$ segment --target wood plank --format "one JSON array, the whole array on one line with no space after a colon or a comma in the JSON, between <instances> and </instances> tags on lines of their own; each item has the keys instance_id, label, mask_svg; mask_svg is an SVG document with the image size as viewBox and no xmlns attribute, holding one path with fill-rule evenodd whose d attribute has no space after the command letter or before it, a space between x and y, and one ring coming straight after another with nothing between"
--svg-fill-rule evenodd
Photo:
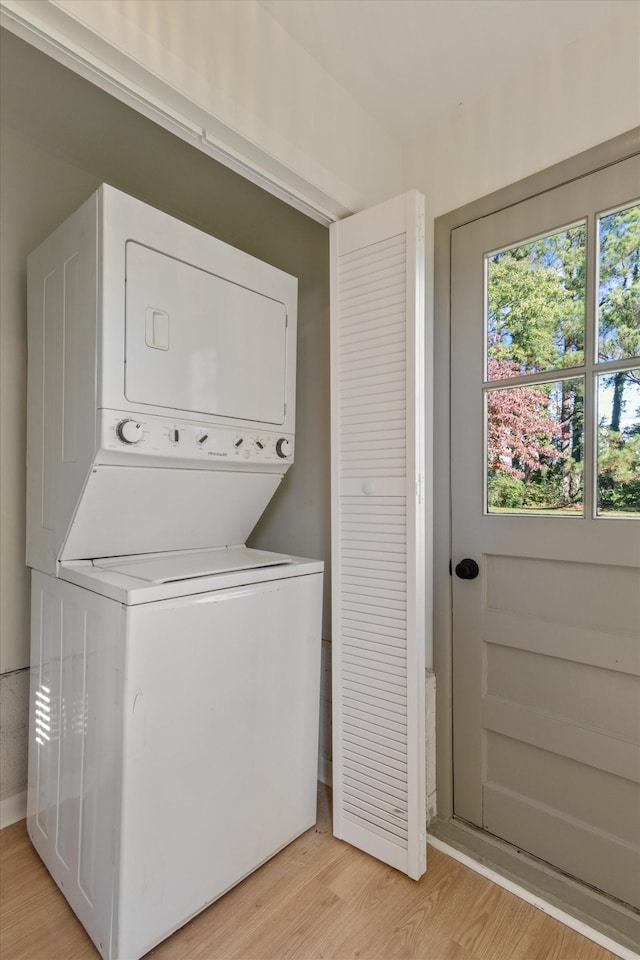
<instances>
[{"instance_id":1,"label":"wood plank","mask_svg":"<svg viewBox=\"0 0 640 960\"><path fill-rule=\"evenodd\" d=\"M486 741L487 782L511 791L581 822L585 825L640 848L640 784L576 762L554 753L490 731Z\"/></svg>"},{"instance_id":2,"label":"wood plank","mask_svg":"<svg viewBox=\"0 0 640 960\"><path fill-rule=\"evenodd\" d=\"M640 649L636 634L597 629L570 623L553 623L553 630L542 629L538 618L508 611L488 608L483 613L482 639L489 643L507 646L535 653L635 675L640 674Z\"/></svg>"},{"instance_id":3,"label":"wood plank","mask_svg":"<svg viewBox=\"0 0 640 960\"><path fill-rule=\"evenodd\" d=\"M508 647L489 644L486 649L486 694L531 708L566 722L580 724L616 736L637 740L640 733L640 673L636 676L583 664ZM613 654L614 646L611 642L609 651Z\"/></svg>"},{"instance_id":4,"label":"wood plank","mask_svg":"<svg viewBox=\"0 0 640 960\"><path fill-rule=\"evenodd\" d=\"M619 524L620 544L626 539L632 542L634 556L626 566L621 559L611 564L601 560L603 551L597 549L597 542L604 541L607 522L587 525L585 529L569 520L570 528L580 533L573 546L586 552L572 561L546 559L555 540L562 540L563 536L551 535L547 549L542 549L538 557L522 556L520 549L501 556L489 554L486 559L486 607L532 617L542 624L568 623L587 628L636 636L640 628L640 604L629 601L640 595L640 537L629 529L625 538ZM596 548L588 551L588 526L595 526L597 533ZM558 517L536 518L534 527L543 529L545 519L557 525ZM523 583L527 583L527 591L520 589Z\"/></svg>"},{"instance_id":5,"label":"wood plank","mask_svg":"<svg viewBox=\"0 0 640 960\"><path fill-rule=\"evenodd\" d=\"M549 807L491 783L486 783L482 789L486 830L510 843L522 845L528 852L595 887L630 903L633 908L640 909L640 850L636 844L626 842Z\"/></svg>"},{"instance_id":6,"label":"wood plank","mask_svg":"<svg viewBox=\"0 0 640 960\"><path fill-rule=\"evenodd\" d=\"M546 960L613 960L613 955L435 849L430 851L428 872L417 882L334 838L331 833L330 789L320 786L318 824L154 950L153 960ZM2 960L96 960L99 956L30 844L23 821L0 832Z\"/></svg>"},{"instance_id":7,"label":"wood plank","mask_svg":"<svg viewBox=\"0 0 640 960\"><path fill-rule=\"evenodd\" d=\"M482 723L484 728L550 751L607 772L640 783L640 755L637 739L614 735L580 723L566 721L537 710L491 696L484 696L482 703Z\"/></svg>"}]
</instances>

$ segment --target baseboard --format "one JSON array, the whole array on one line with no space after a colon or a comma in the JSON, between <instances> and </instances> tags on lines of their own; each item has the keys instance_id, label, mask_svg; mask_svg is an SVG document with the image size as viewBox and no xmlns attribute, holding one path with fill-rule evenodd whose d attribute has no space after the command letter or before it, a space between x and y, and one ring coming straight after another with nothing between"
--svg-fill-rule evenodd
<instances>
[{"instance_id":1,"label":"baseboard","mask_svg":"<svg viewBox=\"0 0 640 960\"><path fill-rule=\"evenodd\" d=\"M474 836L477 832L455 822L437 820L429 826L427 840L430 845L448 855L599 945L622 960L639 960L637 949L638 917L614 902L609 909L605 898L585 887L583 896L572 894L571 888L581 889L582 885L561 876L556 878L561 886L545 885L545 869L536 879L501 855L499 847L507 848L506 844L497 844L495 840L485 841L483 837ZM568 884L567 889L562 890L562 884Z\"/></svg>"},{"instance_id":2,"label":"baseboard","mask_svg":"<svg viewBox=\"0 0 640 960\"><path fill-rule=\"evenodd\" d=\"M27 792L25 791L0 801L0 829L26 818L27 810Z\"/></svg>"}]
</instances>

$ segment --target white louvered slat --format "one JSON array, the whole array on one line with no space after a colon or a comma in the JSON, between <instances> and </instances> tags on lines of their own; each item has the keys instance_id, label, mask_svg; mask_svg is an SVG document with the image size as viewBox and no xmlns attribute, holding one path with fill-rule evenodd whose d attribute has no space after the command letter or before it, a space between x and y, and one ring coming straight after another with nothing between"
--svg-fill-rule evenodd
<instances>
[{"instance_id":1,"label":"white louvered slat","mask_svg":"<svg viewBox=\"0 0 640 960\"><path fill-rule=\"evenodd\" d=\"M354 342L343 341L341 348L344 361L350 360L352 355L362 362L370 361L373 365L380 358L385 361L391 348L394 356L404 355L404 336L399 336L394 331L383 337L374 338L373 345L371 337L363 338L363 342Z\"/></svg>"},{"instance_id":2,"label":"white louvered slat","mask_svg":"<svg viewBox=\"0 0 640 960\"><path fill-rule=\"evenodd\" d=\"M394 651L399 656L406 657L406 634L400 631L398 637L387 634L376 635L370 631L366 625L360 626L355 620L344 627L343 636L344 642L354 645L360 643L368 649L374 649Z\"/></svg>"},{"instance_id":3,"label":"white louvered slat","mask_svg":"<svg viewBox=\"0 0 640 960\"><path fill-rule=\"evenodd\" d=\"M404 398L404 372L371 378L369 382L362 382L358 381L346 384L341 392L343 401L347 403L352 400L354 407L358 407L374 399L381 401L383 397L397 399Z\"/></svg>"},{"instance_id":4,"label":"white louvered slat","mask_svg":"<svg viewBox=\"0 0 640 960\"><path fill-rule=\"evenodd\" d=\"M345 782L355 791L376 791L381 804L388 803L392 804L399 809L407 809L407 796L405 790L399 789L388 783L380 780L358 769L354 769L345 774Z\"/></svg>"},{"instance_id":5,"label":"white louvered slat","mask_svg":"<svg viewBox=\"0 0 640 960\"><path fill-rule=\"evenodd\" d=\"M399 535L406 541L405 528L401 518L397 518L391 515L379 522L380 535ZM371 521L366 519L366 517L358 516L357 519L343 521L344 532L351 531L364 534L369 533L373 535L370 529Z\"/></svg>"},{"instance_id":6,"label":"white louvered slat","mask_svg":"<svg viewBox=\"0 0 640 960\"><path fill-rule=\"evenodd\" d=\"M386 590L381 587L369 586L370 583L375 585L375 581L367 581L367 586L345 584L345 589L343 593L343 604L345 610L351 610L356 614L363 610L368 611L375 610L386 611L385 615L392 615L396 611L400 611L400 616L404 617L406 609L406 591L389 589L391 585L385 584ZM363 578L356 578L363 582ZM359 591L355 594L353 590Z\"/></svg>"},{"instance_id":7,"label":"white louvered slat","mask_svg":"<svg viewBox=\"0 0 640 960\"><path fill-rule=\"evenodd\" d=\"M353 361L344 367L344 376L343 381L344 385L363 380L369 387L377 376L379 380L384 374L385 382L390 374L398 374L397 380L404 381L405 369L404 357L398 358L398 351L387 351L385 355L364 358L360 361Z\"/></svg>"},{"instance_id":8,"label":"white louvered slat","mask_svg":"<svg viewBox=\"0 0 640 960\"><path fill-rule=\"evenodd\" d=\"M405 398L403 392L395 390L390 392L380 391L376 397L368 402L366 398L360 401L357 397L352 398L349 412L340 423L346 425L352 424L370 425L376 422L376 418L380 416L380 422L391 421L396 429L400 424L399 412L404 413Z\"/></svg>"},{"instance_id":9,"label":"white louvered slat","mask_svg":"<svg viewBox=\"0 0 640 960\"><path fill-rule=\"evenodd\" d=\"M422 579L424 558L424 527L421 504L416 494L424 469L420 408L423 398L422 198L413 193L331 226L332 314L332 449L334 785L334 833L417 879L426 869L424 759L424 673Z\"/></svg>"},{"instance_id":10,"label":"white louvered slat","mask_svg":"<svg viewBox=\"0 0 640 960\"><path fill-rule=\"evenodd\" d=\"M406 654L402 647L397 647L384 643L373 645L366 641L361 640L357 638L351 638L345 637L344 648L346 657L350 653L354 655L366 656L370 660L393 665L398 661L403 661L403 666L406 659Z\"/></svg>"},{"instance_id":11,"label":"white louvered slat","mask_svg":"<svg viewBox=\"0 0 640 960\"><path fill-rule=\"evenodd\" d=\"M381 728L387 731L389 735L394 734L401 737L406 743L406 731L404 725L395 717L391 711L380 709L379 705L366 704L362 701L354 701L348 697L344 697L344 712L345 718L350 718L354 723L369 724L373 727Z\"/></svg>"},{"instance_id":12,"label":"white louvered slat","mask_svg":"<svg viewBox=\"0 0 640 960\"><path fill-rule=\"evenodd\" d=\"M375 798L373 808L396 818L401 817L406 820L406 815L407 807L406 802L389 797L388 798L381 795ZM358 785L356 781L352 781L350 788L351 794L356 801L360 801L363 805L371 803L371 792L365 788L364 784Z\"/></svg>"},{"instance_id":13,"label":"white louvered slat","mask_svg":"<svg viewBox=\"0 0 640 960\"><path fill-rule=\"evenodd\" d=\"M393 741L399 744L406 744L406 733L401 729L397 731L386 724L372 718L367 718L358 711L351 718L348 711L345 711L345 723L349 722L349 728L354 730L359 730L363 736L374 741L381 738L387 741Z\"/></svg>"},{"instance_id":14,"label":"white louvered slat","mask_svg":"<svg viewBox=\"0 0 640 960\"><path fill-rule=\"evenodd\" d=\"M384 636L386 635L403 637L406 636L406 622L405 618L381 616L369 613L363 613L351 610L345 612L345 619L351 619L355 622L361 624L363 628L375 633L380 633Z\"/></svg>"},{"instance_id":15,"label":"white louvered slat","mask_svg":"<svg viewBox=\"0 0 640 960\"><path fill-rule=\"evenodd\" d=\"M343 610L351 609L358 610L366 606L366 612L372 613L376 607L380 608L384 616L400 617L406 620L406 596L401 589L393 591L394 582L387 584L383 581L375 580L371 574L368 583L368 588L360 586L354 586L353 582L345 584L345 590L343 596ZM364 581L364 577L349 579L354 580ZM401 612L394 614L394 609Z\"/></svg>"},{"instance_id":16,"label":"white louvered slat","mask_svg":"<svg viewBox=\"0 0 640 960\"><path fill-rule=\"evenodd\" d=\"M377 717L391 724L398 724L394 728L406 731L401 707L389 702L384 703L377 698L361 692L352 690L347 693L346 689L343 693L343 702L346 716L350 710L354 714Z\"/></svg>"},{"instance_id":17,"label":"white louvered slat","mask_svg":"<svg viewBox=\"0 0 640 960\"><path fill-rule=\"evenodd\" d=\"M344 696L348 690L355 695L364 695L378 700L384 706L398 713L405 710L407 699L400 688L393 690L381 683L373 682L368 678L361 676L354 676L353 673L343 668L343 684L342 691Z\"/></svg>"},{"instance_id":18,"label":"white louvered slat","mask_svg":"<svg viewBox=\"0 0 640 960\"><path fill-rule=\"evenodd\" d=\"M345 351L345 358L349 359L357 349L377 350L392 343L394 347L403 342L404 334L404 316L400 319L394 315L390 315L388 310L379 310L379 316L371 320L371 326L364 324L352 325L340 338L340 348Z\"/></svg>"},{"instance_id":19,"label":"white louvered slat","mask_svg":"<svg viewBox=\"0 0 640 960\"><path fill-rule=\"evenodd\" d=\"M343 639L345 643L355 644L360 643L371 650L388 648L397 652L397 654L406 657L406 635L403 634L397 637L393 637L388 635L379 635L377 636L369 631L355 629L347 624L343 632Z\"/></svg>"},{"instance_id":20,"label":"white louvered slat","mask_svg":"<svg viewBox=\"0 0 640 960\"><path fill-rule=\"evenodd\" d=\"M345 738L343 753L349 768L367 770L373 774L389 779L391 783L398 785L406 783L406 765L399 763L395 764L386 757L377 754L372 751L368 751L361 746L352 744ZM349 799L348 792L345 790L345 800ZM372 800L376 795L372 793Z\"/></svg>"}]
</instances>

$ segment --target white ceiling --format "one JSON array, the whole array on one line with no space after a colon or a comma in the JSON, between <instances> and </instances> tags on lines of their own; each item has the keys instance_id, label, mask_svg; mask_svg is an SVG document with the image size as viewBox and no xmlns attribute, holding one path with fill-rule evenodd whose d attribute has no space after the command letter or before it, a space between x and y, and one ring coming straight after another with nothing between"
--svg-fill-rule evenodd
<instances>
[{"instance_id":1,"label":"white ceiling","mask_svg":"<svg viewBox=\"0 0 640 960\"><path fill-rule=\"evenodd\" d=\"M488 92L493 87L566 46L582 34L595 31L602 22L640 4L638 0L259 0L262 6L374 117L408 143L439 117Z\"/></svg>"}]
</instances>

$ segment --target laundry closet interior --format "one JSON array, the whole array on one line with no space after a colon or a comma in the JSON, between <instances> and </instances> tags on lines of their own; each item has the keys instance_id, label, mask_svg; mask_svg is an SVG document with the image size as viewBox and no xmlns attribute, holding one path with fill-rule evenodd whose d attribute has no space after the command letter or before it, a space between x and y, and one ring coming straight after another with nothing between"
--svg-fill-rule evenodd
<instances>
[{"instance_id":1,"label":"laundry closet interior","mask_svg":"<svg viewBox=\"0 0 640 960\"><path fill-rule=\"evenodd\" d=\"M11 319L12 374L3 391L3 425L9 462L3 464L3 478L19 506L9 524L6 546L16 571L12 600L13 635L24 640L24 650L11 653L13 669L28 668L29 604L28 573L24 565L26 372L27 348L26 262L28 254L104 183L298 278L296 434L295 461L247 542L248 547L323 560L325 568L319 770L323 778L330 762L329 592L329 238L327 229L191 146L20 39L2 31L2 159L3 253L2 309ZM168 763L166 777L173 774Z\"/></svg>"}]
</instances>

